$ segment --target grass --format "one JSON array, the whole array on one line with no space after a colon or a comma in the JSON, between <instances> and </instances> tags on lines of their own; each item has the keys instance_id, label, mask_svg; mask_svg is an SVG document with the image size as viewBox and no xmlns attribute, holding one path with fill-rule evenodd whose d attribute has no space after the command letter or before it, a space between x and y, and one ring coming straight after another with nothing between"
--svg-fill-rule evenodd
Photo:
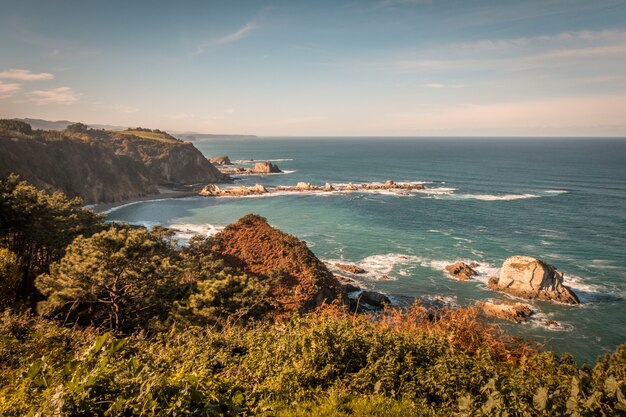
<instances>
[{"instance_id":1,"label":"grass","mask_svg":"<svg viewBox=\"0 0 626 417\"><path fill-rule=\"evenodd\" d=\"M115 131L115 133L131 136L135 136L151 140L168 143L175 143L179 141L165 133L148 132L144 131L132 130L125 130L123 131Z\"/></svg>"}]
</instances>

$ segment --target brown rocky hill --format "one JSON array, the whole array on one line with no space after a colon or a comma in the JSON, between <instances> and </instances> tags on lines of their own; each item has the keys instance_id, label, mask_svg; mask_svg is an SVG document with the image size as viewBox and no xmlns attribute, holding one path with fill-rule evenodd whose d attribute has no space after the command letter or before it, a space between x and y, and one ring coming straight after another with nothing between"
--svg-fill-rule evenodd
<instances>
[{"instance_id":1,"label":"brown rocky hill","mask_svg":"<svg viewBox=\"0 0 626 417\"><path fill-rule=\"evenodd\" d=\"M340 283L326 267L308 248L306 243L269 225L263 217L251 214L245 216L235 223L230 225L214 237L212 250L224 259L228 264L241 269L247 273L269 283L271 301L278 316L294 312L304 312L309 311L325 303L338 303L345 305L347 301L346 295Z\"/></svg>"},{"instance_id":2,"label":"brown rocky hill","mask_svg":"<svg viewBox=\"0 0 626 417\"><path fill-rule=\"evenodd\" d=\"M0 120L0 177L14 173L38 187L51 191L62 191L70 197L81 197L86 204L123 201L127 199L158 193L157 185L181 185L213 183L222 181L226 178L191 144L176 139L163 132L144 129L117 132L91 129L79 124L69 126L65 131L35 131L25 122Z\"/></svg>"}]
</instances>

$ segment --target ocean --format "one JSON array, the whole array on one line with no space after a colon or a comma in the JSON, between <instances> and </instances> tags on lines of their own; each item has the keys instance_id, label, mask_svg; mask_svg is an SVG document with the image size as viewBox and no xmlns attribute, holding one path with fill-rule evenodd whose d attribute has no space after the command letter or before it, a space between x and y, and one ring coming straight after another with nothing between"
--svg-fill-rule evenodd
<instances>
[{"instance_id":1,"label":"ocean","mask_svg":"<svg viewBox=\"0 0 626 417\"><path fill-rule=\"evenodd\" d=\"M358 264L369 272L359 278L362 286L389 294L393 300L403 301L411 297L440 300L453 306L470 305L478 300L506 300L507 296L487 289L486 282L510 255L531 255L556 266L583 302L578 307L538 301L530 302L539 312L537 318L524 324L502 324L507 332L543 342L551 350L573 353L580 362L593 362L597 356L614 350L617 345L626 342L626 140L594 138L583 139L559 138L313 138L280 138L212 139L194 143L207 156L228 155L231 160L270 160L286 173L238 178L237 184L294 185L300 180L316 184L357 182L423 181L429 190L402 195L388 193L308 194L231 198L194 197L140 202L109 210L107 218L150 226L158 224L176 228L183 240L196 233L212 234L250 212L265 216L270 224L305 241L320 259ZM464 283L444 274L445 266L458 260L479 262L480 277ZM558 326L546 326L546 319L556 321Z\"/></svg>"}]
</instances>

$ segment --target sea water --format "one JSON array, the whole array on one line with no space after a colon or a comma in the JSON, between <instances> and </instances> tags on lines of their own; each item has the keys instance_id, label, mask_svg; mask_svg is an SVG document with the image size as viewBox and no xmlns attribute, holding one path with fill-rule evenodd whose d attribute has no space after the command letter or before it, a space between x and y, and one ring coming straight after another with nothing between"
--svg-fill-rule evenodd
<instances>
[{"instance_id":1,"label":"sea water","mask_svg":"<svg viewBox=\"0 0 626 417\"><path fill-rule=\"evenodd\" d=\"M486 280L496 274L507 256L531 255L554 265L565 274L565 284L571 286L583 302L578 307L534 300L531 304L541 313L527 324L502 324L509 333L543 341L556 352L571 352L581 361L593 362L596 356L613 351L617 345L626 342L626 140L593 138L583 139L455 138L296 138L211 139L194 143L207 156L228 155L232 161L269 160L277 164L285 174L240 177L238 184L293 185L302 180L314 184L395 181L424 181L428 191L399 195L392 193L295 194L237 198L227 197L217 198L197 197L140 202L108 211L108 218L149 226L159 224L176 228L183 241L197 233L212 234L249 212L265 216L271 225L304 240L319 259L359 264L369 272L357 278L364 287L384 292L401 302L409 297L436 298L451 305L470 305L478 300L505 300L508 296L488 290ZM444 274L445 266L458 260L478 262L480 277L464 283ZM546 319L559 323L555 326L545 326Z\"/></svg>"}]
</instances>

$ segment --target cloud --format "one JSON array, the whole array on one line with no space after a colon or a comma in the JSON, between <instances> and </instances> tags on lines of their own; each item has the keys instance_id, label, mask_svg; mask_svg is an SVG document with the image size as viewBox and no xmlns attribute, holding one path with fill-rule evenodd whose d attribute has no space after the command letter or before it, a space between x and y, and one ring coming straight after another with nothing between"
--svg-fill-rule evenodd
<instances>
[{"instance_id":1,"label":"cloud","mask_svg":"<svg viewBox=\"0 0 626 417\"><path fill-rule=\"evenodd\" d=\"M224 44L234 42L244 38L248 36L252 31L256 29L256 25L252 22L248 22L248 23L238 30L237 31L222 37L215 40L215 43L220 44Z\"/></svg>"},{"instance_id":2,"label":"cloud","mask_svg":"<svg viewBox=\"0 0 626 417\"><path fill-rule=\"evenodd\" d=\"M124 105L120 104L114 104L96 103L97 106L101 108L115 111L120 113L129 114L135 113L139 111L139 109L133 106Z\"/></svg>"},{"instance_id":3,"label":"cloud","mask_svg":"<svg viewBox=\"0 0 626 417\"><path fill-rule=\"evenodd\" d=\"M54 75L49 73L34 73L30 70L18 69L11 69L9 70L0 72L0 79L9 79L25 81L30 81L49 80L54 79Z\"/></svg>"},{"instance_id":4,"label":"cloud","mask_svg":"<svg viewBox=\"0 0 626 417\"><path fill-rule=\"evenodd\" d=\"M435 89L448 89L453 88L451 89L458 88L462 88L466 86L463 84L451 84L431 83L425 83L418 85L421 87Z\"/></svg>"},{"instance_id":5,"label":"cloud","mask_svg":"<svg viewBox=\"0 0 626 417\"><path fill-rule=\"evenodd\" d=\"M193 119L197 116L195 114L189 113L175 113L177 114L173 114L167 115L167 117L172 119L179 120L188 120Z\"/></svg>"},{"instance_id":6,"label":"cloud","mask_svg":"<svg viewBox=\"0 0 626 417\"><path fill-rule=\"evenodd\" d=\"M39 105L54 104L71 104L79 100L80 94L74 92L71 87L59 87L54 89L44 90L36 90L26 93L29 102L35 103Z\"/></svg>"},{"instance_id":7,"label":"cloud","mask_svg":"<svg viewBox=\"0 0 626 417\"><path fill-rule=\"evenodd\" d=\"M18 83L4 83L0 80L0 99L3 99L8 98L14 95L19 91L20 91L22 85Z\"/></svg>"}]
</instances>

